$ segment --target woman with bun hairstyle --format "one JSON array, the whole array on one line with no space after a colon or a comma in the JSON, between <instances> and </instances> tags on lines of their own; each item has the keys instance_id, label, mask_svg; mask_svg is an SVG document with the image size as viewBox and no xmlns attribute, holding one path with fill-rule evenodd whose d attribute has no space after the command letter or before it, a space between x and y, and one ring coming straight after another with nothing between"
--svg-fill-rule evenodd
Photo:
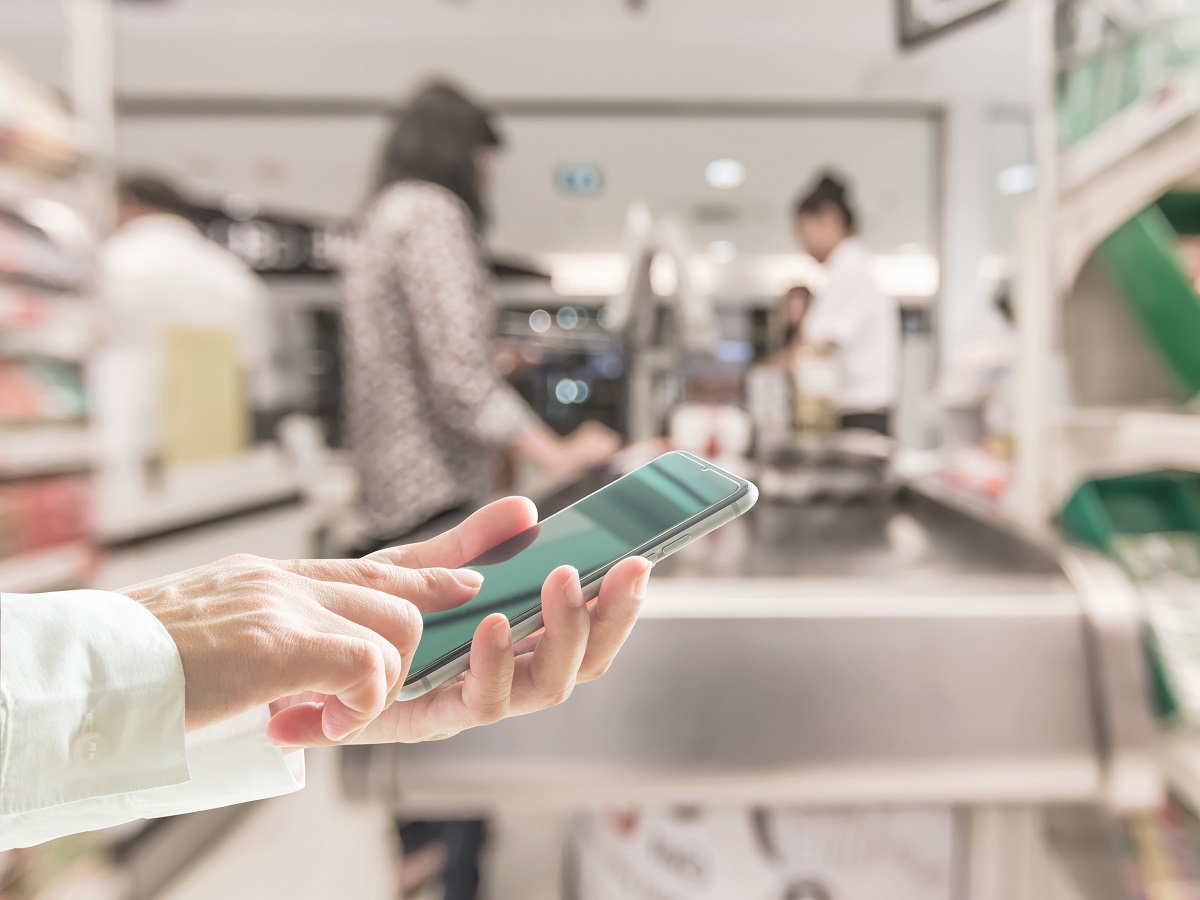
<instances>
[{"instance_id":1,"label":"woman with bun hairstyle","mask_svg":"<svg viewBox=\"0 0 1200 900\"><path fill-rule=\"evenodd\" d=\"M891 413L898 391L899 318L896 301L879 290L869 270L869 255L865 244L856 237L856 216L848 200L846 184L828 173L797 201L794 212L794 230L798 243L825 268L827 283L816 295L804 321L804 342L835 355L840 382L835 399L839 427L866 429L886 435L891 433Z\"/></svg>"}]
</instances>

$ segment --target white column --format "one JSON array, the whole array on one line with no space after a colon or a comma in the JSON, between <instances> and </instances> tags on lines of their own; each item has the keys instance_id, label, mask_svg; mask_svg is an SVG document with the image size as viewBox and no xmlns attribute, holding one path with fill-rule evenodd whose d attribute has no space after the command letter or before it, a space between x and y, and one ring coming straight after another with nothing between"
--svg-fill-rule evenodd
<instances>
[{"instance_id":1,"label":"white column","mask_svg":"<svg viewBox=\"0 0 1200 900\"><path fill-rule=\"evenodd\" d=\"M99 238L105 236L112 227L114 215L113 193L115 146L115 121L113 67L113 29L111 0L65 0L69 37L67 67L67 82L76 118L85 131L93 158L80 187L79 206Z\"/></svg>"},{"instance_id":2,"label":"white column","mask_svg":"<svg viewBox=\"0 0 1200 900\"><path fill-rule=\"evenodd\" d=\"M943 366L952 358L986 306L988 299L979 271L980 262L988 252L990 196L987 119L986 112L981 104L973 101L952 101L947 110L944 133L941 274L936 321L939 363Z\"/></svg>"}]
</instances>

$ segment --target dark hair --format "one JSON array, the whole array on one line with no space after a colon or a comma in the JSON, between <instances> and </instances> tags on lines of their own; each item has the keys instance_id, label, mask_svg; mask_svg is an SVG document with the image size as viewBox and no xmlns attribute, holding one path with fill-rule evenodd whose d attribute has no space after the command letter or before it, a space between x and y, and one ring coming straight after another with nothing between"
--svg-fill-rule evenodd
<instances>
[{"instance_id":1,"label":"dark hair","mask_svg":"<svg viewBox=\"0 0 1200 900\"><path fill-rule=\"evenodd\" d=\"M827 173L822 175L816 185L809 192L798 199L793 212L796 216L817 214L830 206L835 207L841 215L844 227L848 233L854 233L856 216L847 199L848 190L844 182L831 174Z\"/></svg>"},{"instance_id":2,"label":"dark hair","mask_svg":"<svg viewBox=\"0 0 1200 900\"><path fill-rule=\"evenodd\" d=\"M191 212L191 206L181 193L167 181L157 176L143 175L125 175L118 178L117 193L120 199L133 202L150 209L186 217Z\"/></svg>"},{"instance_id":3,"label":"dark hair","mask_svg":"<svg viewBox=\"0 0 1200 900\"><path fill-rule=\"evenodd\" d=\"M453 192L469 207L480 228L486 223L486 214L481 200L474 154L479 148L501 146L501 138L493 126L491 114L467 98L462 92L445 83L434 83L420 91L396 117L383 148L375 187L376 193L398 181L410 179L435 183Z\"/></svg>"}]
</instances>

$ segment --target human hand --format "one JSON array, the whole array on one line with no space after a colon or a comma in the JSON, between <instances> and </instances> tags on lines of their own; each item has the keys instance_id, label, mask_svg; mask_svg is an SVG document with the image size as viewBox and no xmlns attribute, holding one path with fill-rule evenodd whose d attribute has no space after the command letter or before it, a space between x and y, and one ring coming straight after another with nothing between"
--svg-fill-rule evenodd
<instances>
[{"instance_id":1,"label":"human hand","mask_svg":"<svg viewBox=\"0 0 1200 900\"><path fill-rule=\"evenodd\" d=\"M619 434L610 428L594 420L587 420L579 426L564 439L565 449L564 464L573 468L587 469L600 464L611 458L623 445L623 440Z\"/></svg>"},{"instance_id":2,"label":"human hand","mask_svg":"<svg viewBox=\"0 0 1200 900\"><path fill-rule=\"evenodd\" d=\"M640 557L619 562L605 577L597 601L585 606L576 571L562 566L549 575L542 590L544 630L513 646L510 625L501 613L487 616L474 632L469 671L415 700L396 702L351 741L358 743L415 742L445 738L469 728L544 709L565 701L577 683L593 680L606 672L636 621L651 565ZM538 514L530 501L512 496L484 508L454 529L424 543L382 550L367 559L403 566L460 566L536 523ZM312 746L332 743L321 728L322 704L328 701L318 693L295 698L272 718L267 734L276 744L292 746Z\"/></svg>"},{"instance_id":3,"label":"human hand","mask_svg":"<svg viewBox=\"0 0 1200 900\"><path fill-rule=\"evenodd\" d=\"M191 730L305 691L319 691L327 698L315 727L331 740L340 740L364 727L389 705L401 689L422 630L421 612L452 608L476 595L483 579L476 572L429 568L403 568L378 560L272 560L242 554L122 590L159 620L178 647L185 676L185 725Z\"/></svg>"},{"instance_id":4,"label":"human hand","mask_svg":"<svg viewBox=\"0 0 1200 900\"><path fill-rule=\"evenodd\" d=\"M517 453L552 473L568 473L582 471L605 462L622 447L623 440L616 432L598 422L589 420L583 423L569 435L562 437L540 421L533 424L520 435L514 446Z\"/></svg>"}]
</instances>

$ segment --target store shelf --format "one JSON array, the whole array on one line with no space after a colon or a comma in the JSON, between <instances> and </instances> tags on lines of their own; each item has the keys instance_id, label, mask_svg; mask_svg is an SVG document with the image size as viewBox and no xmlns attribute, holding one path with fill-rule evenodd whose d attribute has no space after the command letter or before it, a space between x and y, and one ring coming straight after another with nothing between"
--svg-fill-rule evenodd
<instances>
[{"instance_id":1,"label":"store shelf","mask_svg":"<svg viewBox=\"0 0 1200 900\"><path fill-rule=\"evenodd\" d=\"M1200 811L1200 735L1192 731L1165 735L1160 752L1160 758L1167 784L1177 794L1184 799L1193 810Z\"/></svg>"},{"instance_id":2,"label":"store shelf","mask_svg":"<svg viewBox=\"0 0 1200 900\"><path fill-rule=\"evenodd\" d=\"M1162 196L1200 171L1200 116L1192 115L1154 139L1138 145L1136 150L1109 165L1092 176L1060 189L1061 197L1055 225L1057 284L1063 291L1072 287L1084 263L1100 243L1115 230L1155 202Z\"/></svg>"},{"instance_id":3,"label":"store shelf","mask_svg":"<svg viewBox=\"0 0 1200 900\"><path fill-rule=\"evenodd\" d=\"M96 555L94 548L86 542L80 541L56 547L32 552L0 561L0 589L17 593L32 593L66 587L76 587L84 583L95 565Z\"/></svg>"},{"instance_id":4,"label":"store shelf","mask_svg":"<svg viewBox=\"0 0 1200 900\"><path fill-rule=\"evenodd\" d=\"M0 429L0 479L80 471L91 468L94 462L96 449L92 434L87 425L52 425Z\"/></svg>"},{"instance_id":5,"label":"store shelf","mask_svg":"<svg viewBox=\"0 0 1200 900\"><path fill-rule=\"evenodd\" d=\"M1076 408L1062 413L1058 428L1062 441L1056 464L1058 468L1055 482L1065 488L1086 475L1131 473L1165 468L1200 469L1200 415L1179 411L1126 409Z\"/></svg>"},{"instance_id":6,"label":"store shelf","mask_svg":"<svg viewBox=\"0 0 1200 900\"><path fill-rule=\"evenodd\" d=\"M1146 102L1129 107L1076 145L1062 152L1059 162L1059 181L1061 191L1076 189L1108 168L1126 159L1195 112L1200 104L1200 86L1195 75L1184 75L1162 89Z\"/></svg>"},{"instance_id":7,"label":"store shelf","mask_svg":"<svg viewBox=\"0 0 1200 900\"><path fill-rule=\"evenodd\" d=\"M0 60L0 161L18 169L51 175L63 175L77 165L84 155L73 120L57 100L52 92Z\"/></svg>"},{"instance_id":8,"label":"store shelf","mask_svg":"<svg viewBox=\"0 0 1200 900\"><path fill-rule=\"evenodd\" d=\"M140 472L120 472L102 471L96 481L98 529L102 540L110 544L139 540L296 498L303 489L298 471L276 447L253 448L232 458L180 465L167 469L150 484Z\"/></svg>"}]
</instances>

